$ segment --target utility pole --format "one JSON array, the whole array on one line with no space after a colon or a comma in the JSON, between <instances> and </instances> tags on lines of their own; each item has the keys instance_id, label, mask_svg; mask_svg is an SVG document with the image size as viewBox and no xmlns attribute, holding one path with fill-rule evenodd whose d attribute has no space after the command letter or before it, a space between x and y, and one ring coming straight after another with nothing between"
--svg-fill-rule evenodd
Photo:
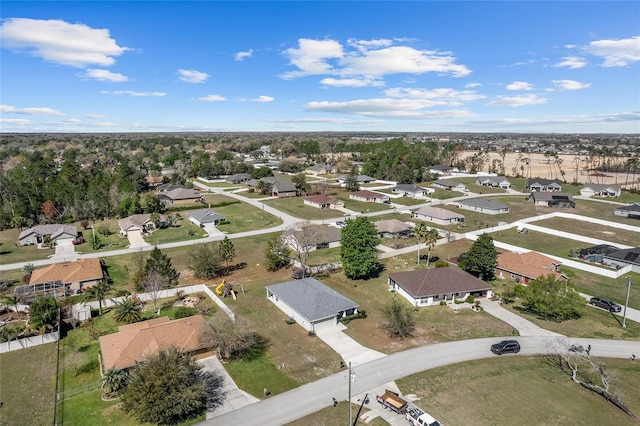
<instances>
[{"instance_id":1,"label":"utility pole","mask_svg":"<svg viewBox=\"0 0 640 426\"><path fill-rule=\"evenodd\" d=\"M623 318L622 327L626 329L626 316L628 303L629 299L631 284L631 278L627 276L627 287L626 298L625 302Z\"/></svg>"},{"instance_id":2,"label":"utility pole","mask_svg":"<svg viewBox=\"0 0 640 426\"><path fill-rule=\"evenodd\" d=\"M349 363L348 390L348 402L347 400L349 407L349 419L348 426L352 426L352 414L351 395L351 391L352 385L351 387L352 380L353 382L355 378L355 374L352 371L351 364L351 360Z\"/></svg>"}]
</instances>

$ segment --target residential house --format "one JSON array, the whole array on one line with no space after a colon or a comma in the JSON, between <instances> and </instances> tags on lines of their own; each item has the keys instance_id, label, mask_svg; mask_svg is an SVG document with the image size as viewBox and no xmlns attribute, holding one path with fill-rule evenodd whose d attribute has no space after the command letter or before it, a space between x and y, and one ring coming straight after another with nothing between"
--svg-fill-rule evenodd
<instances>
[{"instance_id":1,"label":"residential house","mask_svg":"<svg viewBox=\"0 0 640 426\"><path fill-rule=\"evenodd\" d=\"M101 336L99 340L101 353L101 365L104 371L111 369L124 370L129 368L142 361L147 357L173 347L184 353L197 354L209 349L212 342L207 335L207 330L210 326L201 314L170 321L168 317L161 317L126 325L119 326L118 332Z\"/></svg>"},{"instance_id":2,"label":"residential house","mask_svg":"<svg viewBox=\"0 0 640 426\"><path fill-rule=\"evenodd\" d=\"M341 232L338 228L326 225L309 225L303 229L292 231L285 236L285 243L291 248L296 251L304 251L308 252L328 248L339 247L341 242Z\"/></svg>"},{"instance_id":3,"label":"residential house","mask_svg":"<svg viewBox=\"0 0 640 426\"><path fill-rule=\"evenodd\" d=\"M42 247L50 242L57 245L71 244L79 235L77 227L69 225L59 224L47 224L43 225L38 225L22 231L19 235L19 246L33 245L37 245L39 248Z\"/></svg>"},{"instance_id":4,"label":"residential house","mask_svg":"<svg viewBox=\"0 0 640 426\"><path fill-rule=\"evenodd\" d=\"M621 268L632 264L634 272L640 272L640 247L634 247L636 248L626 249L621 250L611 253L605 254L603 259L603 263Z\"/></svg>"},{"instance_id":5,"label":"residential house","mask_svg":"<svg viewBox=\"0 0 640 426\"><path fill-rule=\"evenodd\" d=\"M456 171L458 170L453 167L448 165L441 164L439 165L434 165L429 167L429 172L433 174L444 175L450 175L452 171Z\"/></svg>"},{"instance_id":6,"label":"residential house","mask_svg":"<svg viewBox=\"0 0 640 426\"><path fill-rule=\"evenodd\" d=\"M305 279L291 281L266 287L267 298L272 302L290 318L295 321L308 331L315 332L338 325L342 317L357 313L358 304L349 299L313 278L303 278Z\"/></svg>"},{"instance_id":7,"label":"residential house","mask_svg":"<svg viewBox=\"0 0 640 426\"><path fill-rule=\"evenodd\" d=\"M334 197L323 195L312 195L304 198L304 204L313 207L321 209L336 209L344 207L344 202Z\"/></svg>"},{"instance_id":8,"label":"residential house","mask_svg":"<svg viewBox=\"0 0 640 426\"><path fill-rule=\"evenodd\" d=\"M35 299L37 295L51 295L57 298L62 298L76 294L81 292L104 280L105 276L102 264L100 260L96 258L84 258L69 262L52 264L40 269L35 269L31 274L28 285L19 286L15 288L14 293L15 296L27 303Z\"/></svg>"},{"instance_id":9,"label":"residential house","mask_svg":"<svg viewBox=\"0 0 640 426\"><path fill-rule=\"evenodd\" d=\"M580 191L580 195L588 197L594 196L607 197L619 197L621 194L621 186L619 185L602 184L586 183Z\"/></svg>"},{"instance_id":10,"label":"residential house","mask_svg":"<svg viewBox=\"0 0 640 426\"><path fill-rule=\"evenodd\" d=\"M526 184L526 189L530 191L540 192L543 191L556 192L562 190L562 182L559 180L552 180L546 179L536 178L534 179L529 179Z\"/></svg>"},{"instance_id":11,"label":"residential house","mask_svg":"<svg viewBox=\"0 0 640 426\"><path fill-rule=\"evenodd\" d=\"M390 200L389 196L371 191L365 190L362 190L349 193L349 198L354 200L366 202L384 203L389 204Z\"/></svg>"},{"instance_id":12,"label":"residential house","mask_svg":"<svg viewBox=\"0 0 640 426\"><path fill-rule=\"evenodd\" d=\"M397 184L392 190L393 193L400 194L404 196L415 198L420 197L425 197L435 192L435 190L431 188L420 187L415 185L405 184Z\"/></svg>"},{"instance_id":13,"label":"residential house","mask_svg":"<svg viewBox=\"0 0 640 426\"><path fill-rule=\"evenodd\" d=\"M120 235L126 237L130 233L145 233L151 230L155 229L155 224L150 220L151 214L135 214L119 220L118 223L119 231Z\"/></svg>"},{"instance_id":14,"label":"residential house","mask_svg":"<svg viewBox=\"0 0 640 426\"><path fill-rule=\"evenodd\" d=\"M565 281L569 278L560 271L560 268L562 263L537 252L532 251L525 253L520 253L510 252L502 253L497 256L496 276L501 279L509 278L520 284L526 284L542 276L553 275L557 281Z\"/></svg>"},{"instance_id":15,"label":"residential house","mask_svg":"<svg viewBox=\"0 0 640 426\"><path fill-rule=\"evenodd\" d=\"M412 217L415 218L428 221L442 225L447 225L457 223L461 223L465 221L464 215L445 209L437 207L423 206L412 213Z\"/></svg>"},{"instance_id":16,"label":"residential house","mask_svg":"<svg viewBox=\"0 0 640 426\"><path fill-rule=\"evenodd\" d=\"M432 186L443 189L456 191L461 192L466 192L467 190L466 186L462 183L454 180L448 179L440 179L432 182Z\"/></svg>"},{"instance_id":17,"label":"residential house","mask_svg":"<svg viewBox=\"0 0 640 426\"><path fill-rule=\"evenodd\" d=\"M511 185L509 181L503 176L480 176L476 178L475 183L480 186L494 187L498 187L504 189L509 189Z\"/></svg>"},{"instance_id":18,"label":"residential house","mask_svg":"<svg viewBox=\"0 0 640 426\"><path fill-rule=\"evenodd\" d=\"M375 181L375 179L371 177L364 175L357 175L355 177L358 184L367 184ZM349 177L350 176L348 176L343 175L338 177L338 182L342 185L340 186L345 186L346 182Z\"/></svg>"},{"instance_id":19,"label":"residential house","mask_svg":"<svg viewBox=\"0 0 640 426\"><path fill-rule=\"evenodd\" d=\"M640 219L640 203L617 207L614 211L614 215L619 216L636 219Z\"/></svg>"},{"instance_id":20,"label":"residential house","mask_svg":"<svg viewBox=\"0 0 640 426\"><path fill-rule=\"evenodd\" d=\"M492 289L490 285L468 273L456 267L445 267L441 268L423 269L388 274L388 288L398 293L404 297L415 307L436 305L442 301L465 300L469 295L475 298L492 296Z\"/></svg>"},{"instance_id":21,"label":"residential house","mask_svg":"<svg viewBox=\"0 0 640 426\"><path fill-rule=\"evenodd\" d=\"M199 190L187 188L179 186L174 186L173 189L167 190L162 189L155 194L161 203L167 206L190 204L196 202L202 202L203 200L202 196Z\"/></svg>"},{"instance_id":22,"label":"residential house","mask_svg":"<svg viewBox=\"0 0 640 426\"><path fill-rule=\"evenodd\" d=\"M464 200L459 202L459 207L463 209L480 212L493 215L505 213L509 213L509 206L505 204L499 203L486 198L475 198Z\"/></svg>"},{"instance_id":23,"label":"residential house","mask_svg":"<svg viewBox=\"0 0 640 426\"><path fill-rule=\"evenodd\" d=\"M222 221L227 220L227 217L210 209L198 209L189 213L188 217L191 222L198 226L203 227L208 224L216 225Z\"/></svg>"},{"instance_id":24,"label":"residential house","mask_svg":"<svg viewBox=\"0 0 640 426\"><path fill-rule=\"evenodd\" d=\"M297 189L295 185L291 182L279 177L265 177L258 180L254 179L251 179L245 182L245 185L249 188L255 189L259 181L264 181L267 185L268 189L272 196L280 198L284 198L293 197L297 196Z\"/></svg>"},{"instance_id":25,"label":"residential house","mask_svg":"<svg viewBox=\"0 0 640 426\"><path fill-rule=\"evenodd\" d=\"M558 207L565 208L575 208L575 203L570 193L554 192L544 191L539 192L533 192L528 196L527 200L532 202L538 206Z\"/></svg>"},{"instance_id":26,"label":"residential house","mask_svg":"<svg viewBox=\"0 0 640 426\"><path fill-rule=\"evenodd\" d=\"M324 175L333 173L335 169L333 165L326 163L318 163L305 169L305 173L308 174L315 176Z\"/></svg>"},{"instance_id":27,"label":"residential house","mask_svg":"<svg viewBox=\"0 0 640 426\"><path fill-rule=\"evenodd\" d=\"M225 178L225 181L229 183L236 184L243 183L251 179L251 175L248 173L239 173L231 175L230 175Z\"/></svg>"},{"instance_id":28,"label":"residential house","mask_svg":"<svg viewBox=\"0 0 640 426\"><path fill-rule=\"evenodd\" d=\"M408 237L412 232L412 227L409 225L399 220L395 219L391 219L387 220L383 220L375 222L374 223L380 237L385 238Z\"/></svg>"}]
</instances>

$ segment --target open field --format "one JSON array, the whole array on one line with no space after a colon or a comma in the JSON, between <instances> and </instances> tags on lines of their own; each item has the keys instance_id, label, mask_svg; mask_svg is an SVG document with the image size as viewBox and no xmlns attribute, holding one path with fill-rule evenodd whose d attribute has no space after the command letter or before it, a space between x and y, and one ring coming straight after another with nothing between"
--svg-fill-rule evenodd
<instances>
[{"instance_id":1,"label":"open field","mask_svg":"<svg viewBox=\"0 0 640 426\"><path fill-rule=\"evenodd\" d=\"M53 423L54 409L56 358L56 344L52 343L7 353L0 354L0 400L3 404L0 408L0 425L7 426L26 424L37 426L51 425Z\"/></svg>"},{"instance_id":2,"label":"open field","mask_svg":"<svg viewBox=\"0 0 640 426\"><path fill-rule=\"evenodd\" d=\"M558 217L534 222L535 225L563 231L587 237L607 240L612 243L632 246L636 247L640 246L640 232L633 232L607 226L568 219ZM640 221L637 225L640 226Z\"/></svg>"},{"instance_id":3,"label":"open field","mask_svg":"<svg viewBox=\"0 0 640 426\"><path fill-rule=\"evenodd\" d=\"M638 425L635 421L603 399L572 382L568 376L552 365L543 357L515 357L505 356L473 361L435 369L406 377L396 382L403 394L415 393L420 399L415 403L446 425L502 425L511 424L534 425L580 425L595 424ZM616 387L621 390L630 409L637 415L640 411L640 363L617 359L604 359L605 364L616 373Z\"/></svg>"}]
</instances>

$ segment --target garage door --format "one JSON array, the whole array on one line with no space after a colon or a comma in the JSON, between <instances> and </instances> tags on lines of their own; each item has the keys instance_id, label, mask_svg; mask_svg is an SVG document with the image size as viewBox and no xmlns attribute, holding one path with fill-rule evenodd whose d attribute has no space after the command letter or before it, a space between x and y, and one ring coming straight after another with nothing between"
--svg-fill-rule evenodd
<instances>
[{"instance_id":1,"label":"garage door","mask_svg":"<svg viewBox=\"0 0 640 426\"><path fill-rule=\"evenodd\" d=\"M333 318L329 318L329 319L317 322L314 323L314 331L316 331L332 327L335 325L335 319Z\"/></svg>"}]
</instances>

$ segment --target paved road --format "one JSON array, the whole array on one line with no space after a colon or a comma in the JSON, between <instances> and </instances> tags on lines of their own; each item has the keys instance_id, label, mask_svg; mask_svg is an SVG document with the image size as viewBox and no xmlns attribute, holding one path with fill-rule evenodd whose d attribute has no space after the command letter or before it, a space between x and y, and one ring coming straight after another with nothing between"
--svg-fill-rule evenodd
<instances>
[{"instance_id":1,"label":"paved road","mask_svg":"<svg viewBox=\"0 0 640 426\"><path fill-rule=\"evenodd\" d=\"M352 383L352 395L360 394L408 375L430 369L472 360L493 357L489 346L503 338L483 338L425 346L389 355L360 365L354 369L355 379ZM343 370L333 375L266 399L201 423L203 425L281 425L313 413L331 405L334 397L341 401L348 400L348 391L347 372ZM591 344L591 355L599 357L630 358L633 353L640 357L640 342L592 339L569 339L561 337L541 337L526 336L518 338L522 348L520 356L561 352L564 344L579 344L585 347ZM510 336L504 338L514 338Z\"/></svg>"}]
</instances>

